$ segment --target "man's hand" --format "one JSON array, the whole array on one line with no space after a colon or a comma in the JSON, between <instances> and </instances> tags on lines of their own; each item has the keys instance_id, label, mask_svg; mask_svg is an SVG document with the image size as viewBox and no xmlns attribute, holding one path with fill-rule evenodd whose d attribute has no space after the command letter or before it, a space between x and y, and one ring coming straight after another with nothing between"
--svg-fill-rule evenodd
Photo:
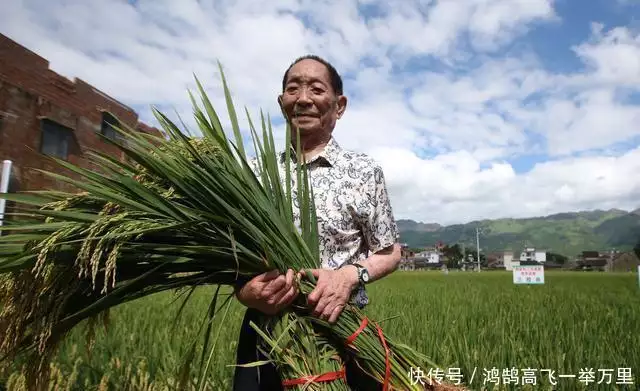
<instances>
[{"instance_id":1,"label":"man's hand","mask_svg":"<svg viewBox=\"0 0 640 391\"><path fill-rule=\"evenodd\" d=\"M313 315L322 319L327 320L331 323L335 323L350 298L353 290L358 284L358 276L356 266L348 265L337 270L321 269L316 269L310 270L317 280L316 288L308 295L308 302L312 309Z\"/></svg>"},{"instance_id":2,"label":"man's hand","mask_svg":"<svg viewBox=\"0 0 640 391\"><path fill-rule=\"evenodd\" d=\"M248 307L256 309L267 315L275 315L288 306L293 302L299 293L294 280L295 274L293 270L289 269L285 275L282 275L276 270L261 274L248 281L236 294L239 301Z\"/></svg>"}]
</instances>

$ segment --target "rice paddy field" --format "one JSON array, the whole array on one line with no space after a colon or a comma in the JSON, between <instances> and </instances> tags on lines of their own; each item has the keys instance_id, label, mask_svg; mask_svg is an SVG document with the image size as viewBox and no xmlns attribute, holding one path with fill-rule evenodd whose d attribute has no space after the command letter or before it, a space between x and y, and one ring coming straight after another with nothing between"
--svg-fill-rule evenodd
<instances>
[{"instance_id":1,"label":"rice paddy field","mask_svg":"<svg viewBox=\"0 0 640 391\"><path fill-rule=\"evenodd\" d=\"M509 272L451 272L446 275L439 272L399 272L368 287L371 301L366 312L375 320L381 320L386 334L412 346L442 365L438 370L432 370L432 375L455 383L461 374L470 389L640 390L640 290L637 273L545 272L545 285L514 285ZM181 303L173 293L163 293L124 305L112 311L108 332L101 328L96 333L91 353L87 353L87 341L81 329L75 331L62 345L52 369L50 390L174 390L180 364L205 316L213 288L205 287L195 293L180 322L174 325L174 317ZM230 390L237 336L243 313L242 307L233 300L222 327L217 337L216 350L211 357L208 390ZM16 390L22 388L21 362L15 362L0 373L0 389ZM416 369L410 376L419 382L421 373ZM426 377L428 369L420 368Z\"/></svg>"}]
</instances>

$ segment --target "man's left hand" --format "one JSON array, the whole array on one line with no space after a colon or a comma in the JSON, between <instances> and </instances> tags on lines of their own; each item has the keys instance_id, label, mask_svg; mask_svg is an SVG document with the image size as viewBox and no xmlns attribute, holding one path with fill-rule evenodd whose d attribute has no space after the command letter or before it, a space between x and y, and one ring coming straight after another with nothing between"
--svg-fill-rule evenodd
<instances>
[{"instance_id":1,"label":"man's left hand","mask_svg":"<svg viewBox=\"0 0 640 391\"><path fill-rule=\"evenodd\" d=\"M358 276L357 269L350 265L336 270L324 269L316 269L310 270L317 280L316 288L308 295L308 302L312 309L313 316L326 320L331 323L335 323L349 300L353 290L358 284Z\"/></svg>"}]
</instances>

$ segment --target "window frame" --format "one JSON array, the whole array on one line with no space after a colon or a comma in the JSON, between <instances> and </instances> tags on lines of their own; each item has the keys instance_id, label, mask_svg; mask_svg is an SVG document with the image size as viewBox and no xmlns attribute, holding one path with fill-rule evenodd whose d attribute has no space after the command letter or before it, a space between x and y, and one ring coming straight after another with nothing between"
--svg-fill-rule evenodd
<instances>
[{"instance_id":1,"label":"window frame","mask_svg":"<svg viewBox=\"0 0 640 391\"><path fill-rule=\"evenodd\" d=\"M73 136L74 130L55 121L49 118L40 118L40 131L41 129L40 146L39 151L44 155L58 158L64 160L68 160L72 146ZM65 144L63 148L64 152L59 154L57 149L53 154L45 149L45 139L48 135L54 137L58 142L62 142Z\"/></svg>"},{"instance_id":2,"label":"window frame","mask_svg":"<svg viewBox=\"0 0 640 391\"><path fill-rule=\"evenodd\" d=\"M102 111L101 129L100 131L101 135L111 140L115 141L119 140L120 136L117 130L114 129L113 125L117 126L120 122L117 117L108 111Z\"/></svg>"}]
</instances>

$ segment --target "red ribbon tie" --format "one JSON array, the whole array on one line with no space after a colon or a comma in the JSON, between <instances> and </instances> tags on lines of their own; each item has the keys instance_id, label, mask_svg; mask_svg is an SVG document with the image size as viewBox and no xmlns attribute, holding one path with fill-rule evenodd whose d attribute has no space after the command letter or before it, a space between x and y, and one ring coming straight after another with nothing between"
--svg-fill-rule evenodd
<instances>
[{"instance_id":1,"label":"red ribbon tie","mask_svg":"<svg viewBox=\"0 0 640 391\"><path fill-rule=\"evenodd\" d=\"M302 385L312 383L328 382L340 379L345 378L345 369L344 367L338 371L325 373L326 374L311 376L304 376L300 378L295 379L291 379L283 381L282 384L285 387L292 387L298 385Z\"/></svg>"}]
</instances>

